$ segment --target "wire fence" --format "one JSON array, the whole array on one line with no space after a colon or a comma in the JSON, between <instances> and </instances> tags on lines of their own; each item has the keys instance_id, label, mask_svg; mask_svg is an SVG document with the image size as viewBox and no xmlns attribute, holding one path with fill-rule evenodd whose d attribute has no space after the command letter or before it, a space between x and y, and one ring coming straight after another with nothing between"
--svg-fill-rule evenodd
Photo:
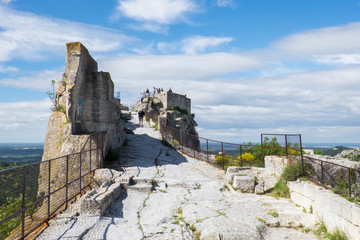
<instances>
[{"instance_id":1,"label":"wire fence","mask_svg":"<svg viewBox=\"0 0 360 240\"><path fill-rule=\"evenodd\" d=\"M81 193L90 185L92 172L103 165L103 133L97 133L88 137L80 152L75 153L44 161L25 165L0 171L0 239L4 239L8 237L11 239L23 239L28 236L45 222L60 209L67 209L69 201Z\"/></svg>"}]
</instances>

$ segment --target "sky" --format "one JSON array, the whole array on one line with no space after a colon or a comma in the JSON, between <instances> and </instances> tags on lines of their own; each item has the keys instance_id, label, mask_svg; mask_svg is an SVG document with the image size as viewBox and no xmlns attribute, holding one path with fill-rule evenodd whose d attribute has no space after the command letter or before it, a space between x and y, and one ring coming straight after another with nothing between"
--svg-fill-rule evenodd
<instances>
[{"instance_id":1,"label":"sky","mask_svg":"<svg viewBox=\"0 0 360 240\"><path fill-rule=\"evenodd\" d=\"M91 0L0 0L0 142L44 142L51 104L46 92L51 90L51 80L60 81L65 70L66 43L81 41L98 63L99 71L110 72L116 91L120 91L122 104L131 105L139 98L139 93L147 88L160 87L166 90L171 87L174 92L187 95L192 101L192 111L198 124L197 130L202 137L238 143L249 142L260 142L260 133L282 133L301 134L304 143L317 142L360 143L360 0L350 0L237 0L109 0L105 1Z\"/></svg>"}]
</instances>

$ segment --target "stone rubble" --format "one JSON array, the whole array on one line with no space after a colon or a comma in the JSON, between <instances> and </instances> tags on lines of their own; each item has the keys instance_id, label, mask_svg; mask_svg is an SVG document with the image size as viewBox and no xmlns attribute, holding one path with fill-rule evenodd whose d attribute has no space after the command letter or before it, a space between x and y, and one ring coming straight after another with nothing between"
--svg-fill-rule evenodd
<instances>
[{"instance_id":1,"label":"stone rubble","mask_svg":"<svg viewBox=\"0 0 360 240\"><path fill-rule=\"evenodd\" d=\"M265 240L294 239L310 240L317 239L311 232L305 233L308 229L315 229L317 220L313 214L303 212L301 207L297 206L288 199L276 199L270 196L236 192L225 183L225 172L206 163L181 154L173 149L163 145L160 140L160 134L152 129L145 123L145 128L138 128L137 121L133 119L126 124L127 128L134 130L135 135L128 135L128 145L123 147L121 159L113 164L112 168L123 175L116 177L124 179L129 179L129 185L124 183L118 197L109 206L101 216L90 216L81 213L81 201L77 201L67 210L57 216L49 222L50 226L43 231L36 239L107 239L132 240L149 239L153 240L176 239L228 240L254 239ZM109 180L115 183L116 176L112 176L107 180L103 180L105 185Z\"/></svg>"}]
</instances>

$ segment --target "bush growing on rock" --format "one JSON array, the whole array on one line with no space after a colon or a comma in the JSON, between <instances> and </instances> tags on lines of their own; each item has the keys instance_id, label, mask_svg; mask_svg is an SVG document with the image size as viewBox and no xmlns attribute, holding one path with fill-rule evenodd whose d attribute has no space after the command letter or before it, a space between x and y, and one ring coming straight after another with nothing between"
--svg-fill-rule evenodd
<instances>
[{"instance_id":1,"label":"bush growing on rock","mask_svg":"<svg viewBox=\"0 0 360 240\"><path fill-rule=\"evenodd\" d=\"M312 165L309 163L304 163L304 175L302 169L302 165L301 161L298 161L298 162L291 164L287 165L284 170L281 176L282 179L286 181L293 181L297 179L302 176L310 176L314 175L314 171Z\"/></svg>"},{"instance_id":2,"label":"bush growing on rock","mask_svg":"<svg viewBox=\"0 0 360 240\"><path fill-rule=\"evenodd\" d=\"M240 159L250 162L251 163L253 163L255 159L255 158L251 153L245 153L243 154L237 158Z\"/></svg>"}]
</instances>

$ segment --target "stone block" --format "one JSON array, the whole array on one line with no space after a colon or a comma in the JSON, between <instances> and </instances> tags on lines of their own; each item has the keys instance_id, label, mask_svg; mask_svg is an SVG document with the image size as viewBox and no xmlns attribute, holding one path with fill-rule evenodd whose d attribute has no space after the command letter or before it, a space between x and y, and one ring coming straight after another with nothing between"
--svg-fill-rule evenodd
<instances>
[{"instance_id":1,"label":"stone block","mask_svg":"<svg viewBox=\"0 0 360 240\"><path fill-rule=\"evenodd\" d=\"M349 240L358 240L360 235L360 227L353 225L347 224L347 226L345 227L347 227L344 231L348 237Z\"/></svg>"},{"instance_id":2,"label":"stone block","mask_svg":"<svg viewBox=\"0 0 360 240\"><path fill-rule=\"evenodd\" d=\"M360 227L360 207L356 206L353 206L352 211L352 218L351 222L355 225L359 227Z\"/></svg>"},{"instance_id":3,"label":"stone block","mask_svg":"<svg viewBox=\"0 0 360 240\"><path fill-rule=\"evenodd\" d=\"M255 189L255 181L253 177L247 176L235 176L234 179L233 185L236 190L240 190L241 191L253 193Z\"/></svg>"},{"instance_id":4,"label":"stone block","mask_svg":"<svg viewBox=\"0 0 360 240\"><path fill-rule=\"evenodd\" d=\"M92 185L91 186L96 189L97 188L99 188L104 182L111 181L116 178L120 176L122 173L118 171L111 169L97 169L94 174L93 179Z\"/></svg>"},{"instance_id":5,"label":"stone block","mask_svg":"<svg viewBox=\"0 0 360 240\"><path fill-rule=\"evenodd\" d=\"M259 181L255 186L255 192L256 194L260 194L265 192L264 189L264 181Z\"/></svg>"},{"instance_id":6,"label":"stone block","mask_svg":"<svg viewBox=\"0 0 360 240\"><path fill-rule=\"evenodd\" d=\"M289 164L289 160L278 156L265 156L265 170L268 175L272 175L281 176L282 173L284 168Z\"/></svg>"},{"instance_id":7,"label":"stone block","mask_svg":"<svg viewBox=\"0 0 360 240\"><path fill-rule=\"evenodd\" d=\"M343 200L347 201L346 200L341 198L342 197L336 196L334 193L334 196L330 197L332 198L327 200L330 201L331 201L331 212L332 212L338 216L342 216L342 205L345 203L341 200Z\"/></svg>"},{"instance_id":8,"label":"stone block","mask_svg":"<svg viewBox=\"0 0 360 240\"><path fill-rule=\"evenodd\" d=\"M225 177L225 181L228 182L234 182L234 176L237 176L241 174L248 175L248 170L251 170L251 168L247 167L243 167L229 166L227 169L227 171Z\"/></svg>"},{"instance_id":9,"label":"stone block","mask_svg":"<svg viewBox=\"0 0 360 240\"><path fill-rule=\"evenodd\" d=\"M278 177L274 176L271 176L264 178L264 190L265 192L273 188L274 188L275 185L278 180Z\"/></svg>"},{"instance_id":10,"label":"stone block","mask_svg":"<svg viewBox=\"0 0 360 240\"><path fill-rule=\"evenodd\" d=\"M85 195L80 204L80 214L85 215L98 216L103 214L106 209L113 201L115 199L120 195L121 189L121 183L119 182L113 183L110 181L108 181L103 183L101 187L97 190L93 190L87 194Z\"/></svg>"},{"instance_id":11,"label":"stone block","mask_svg":"<svg viewBox=\"0 0 360 240\"><path fill-rule=\"evenodd\" d=\"M352 220L352 214L353 206L354 204L345 199L341 199L343 200L342 202L343 204L341 206L342 210L341 208L342 215L341 215L344 219L345 220L349 222L353 221Z\"/></svg>"}]
</instances>

